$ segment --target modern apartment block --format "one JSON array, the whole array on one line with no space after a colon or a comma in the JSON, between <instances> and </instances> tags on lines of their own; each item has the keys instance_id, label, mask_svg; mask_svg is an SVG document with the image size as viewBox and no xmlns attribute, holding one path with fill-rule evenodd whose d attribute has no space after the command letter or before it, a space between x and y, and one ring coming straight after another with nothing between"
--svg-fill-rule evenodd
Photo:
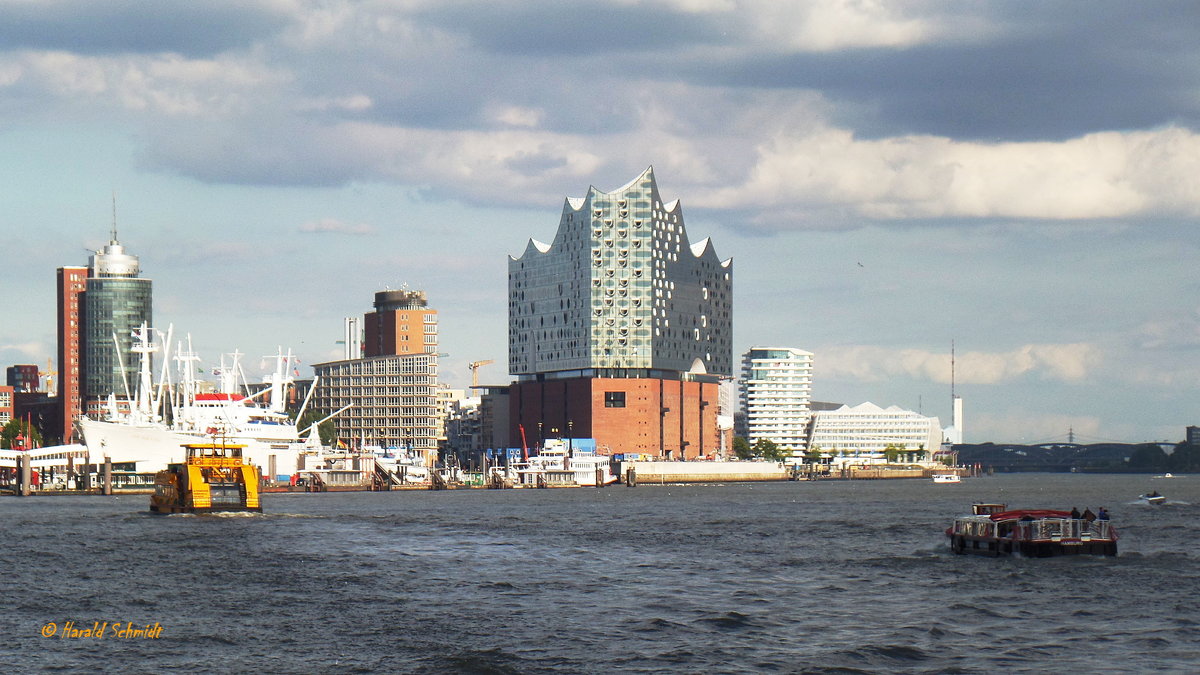
<instances>
[{"instance_id":1,"label":"modern apartment block","mask_svg":"<svg viewBox=\"0 0 1200 675\"><path fill-rule=\"evenodd\" d=\"M9 366L6 370L6 385L12 387L15 392L28 393L40 391L40 373L37 365L27 364Z\"/></svg>"},{"instance_id":2,"label":"modern apartment block","mask_svg":"<svg viewBox=\"0 0 1200 675\"><path fill-rule=\"evenodd\" d=\"M638 452L679 459L714 454L720 446L717 424L719 380L732 376L732 260L720 260L708 238L692 244L687 235L679 201L662 202L651 167L628 184L608 193L590 187L585 197L566 199L553 243L530 240L521 256L509 259L509 370L517 378L510 388L511 438L532 447L553 436L593 437L601 452Z\"/></svg>"},{"instance_id":3,"label":"modern apartment block","mask_svg":"<svg viewBox=\"0 0 1200 675\"><path fill-rule=\"evenodd\" d=\"M365 337L362 357L313 365L317 381L314 397L315 408L329 414L350 405L333 419L338 441L350 446L375 445L387 448L404 448L423 455L427 464L432 465L437 459L438 442L443 436L443 417L437 402L438 362L438 331L437 312L427 306L424 292L386 290L375 294L375 311L364 315ZM348 346L357 336L347 335L347 356L355 352Z\"/></svg>"},{"instance_id":4,"label":"modern apartment block","mask_svg":"<svg viewBox=\"0 0 1200 675\"><path fill-rule=\"evenodd\" d=\"M6 425L14 416L14 389L12 386L4 385L0 387L0 426Z\"/></svg>"},{"instance_id":5,"label":"modern apartment block","mask_svg":"<svg viewBox=\"0 0 1200 675\"><path fill-rule=\"evenodd\" d=\"M752 444L761 439L766 439L785 449L800 450L807 448L811 409L813 354L799 349L783 347L753 347L743 356L740 395L744 427L738 432Z\"/></svg>"},{"instance_id":6,"label":"modern apartment block","mask_svg":"<svg viewBox=\"0 0 1200 675\"><path fill-rule=\"evenodd\" d=\"M819 449L828 456L864 457L882 459L888 446L911 452L933 453L941 448L942 431L938 417L928 417L894 406L884 409L868 401L857 406L842 406L835 410L818 411L814 414L810 445L814 449Z\"/></svg>"}]
</instances>

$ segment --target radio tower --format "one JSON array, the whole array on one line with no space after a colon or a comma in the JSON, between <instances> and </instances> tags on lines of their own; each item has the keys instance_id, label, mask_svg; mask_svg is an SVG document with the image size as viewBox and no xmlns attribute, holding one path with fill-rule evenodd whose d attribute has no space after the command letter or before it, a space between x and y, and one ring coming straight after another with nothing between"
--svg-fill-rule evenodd
<instances>
[{"instance_id":1,"label":"radio tower","mask_svg":"<svg viewBox=\"0 0 1200 675\"><path fill-rule=\"evenodd\" d=\"M952 425L954 429L954 441L960 444L964 442L963 429L963 411L962 400L956 395L956 377L955 368L956 364L955 347L955 343L952 339L951 352L951 381Z\"/></svg>"}]
</instances>

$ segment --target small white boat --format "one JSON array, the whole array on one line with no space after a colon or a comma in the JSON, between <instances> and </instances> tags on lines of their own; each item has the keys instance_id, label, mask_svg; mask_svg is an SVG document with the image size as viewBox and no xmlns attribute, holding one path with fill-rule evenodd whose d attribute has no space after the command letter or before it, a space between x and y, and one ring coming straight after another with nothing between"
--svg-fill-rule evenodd
<instances>
[{"instance_id":1,"label":"small white boat","mask_svg":"<svg viewBox=\"0 0 1200 675\"><path fill-rule=\"evenodd\" d=\"M956 474L933 474L932 479L934 483L961 483L961 477Z\"/></svg>"},{"instance_id":2,"label":"small white boat","mask_svg":"<svg viewBox=\"0 0 1200 675\"><path fill-rule=\"evenodd\" d=\"M1148 504L1159 505L1164 504L1167 498L1156 491L1146 494L1139 495L1139 500Z\"/></svg>"}]
</instances>

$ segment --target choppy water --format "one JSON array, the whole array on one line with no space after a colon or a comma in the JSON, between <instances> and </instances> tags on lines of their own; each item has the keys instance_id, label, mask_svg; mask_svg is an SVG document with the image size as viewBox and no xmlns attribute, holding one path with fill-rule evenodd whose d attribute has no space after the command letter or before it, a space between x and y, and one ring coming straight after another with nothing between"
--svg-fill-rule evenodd
<instances>
[{"instance_id":1,"label":"choppy water","mask_svg":"<svg viewBox=\"0 0 1200 675\"><path fill-rule=\"evenodd\" d=\"M266 515L226 517L150 516L146 497L45 497L0 499L5 639L0 640L0 661L20 670L343 672L908 672L1195 672L1200 629L1197 526L1200 476L1155 480L1147 476L1003 475L946 486L912 480L588 489L265 495ZM1119 558L990 559L950 554L942 530L974 500L1004 501L1015 507L1108 507L1122 535ZM162 625L158 639L69 639L41 637L43 625L86 627L104 621ZM1129 503L1153 487L1172 499L1162 508Z\"/></svg>"}]
</instances>

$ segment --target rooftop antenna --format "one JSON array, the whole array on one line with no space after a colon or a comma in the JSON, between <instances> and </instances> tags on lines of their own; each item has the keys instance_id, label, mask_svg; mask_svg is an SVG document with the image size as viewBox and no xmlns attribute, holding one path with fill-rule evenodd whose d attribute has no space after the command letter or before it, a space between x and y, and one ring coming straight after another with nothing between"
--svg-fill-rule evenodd
<instances>
[{"instance_id":1,"label":"rooftop antenna","mask_svg":"<svg viewBox=\"0 0 1200 675\"><path fill-rule=\"evenodd\" d=\"M118 243L117 234L117 217L116 202L115 189L112 194L112 223L110 243L114 245Z\"/></svg>"}]
</instances>

